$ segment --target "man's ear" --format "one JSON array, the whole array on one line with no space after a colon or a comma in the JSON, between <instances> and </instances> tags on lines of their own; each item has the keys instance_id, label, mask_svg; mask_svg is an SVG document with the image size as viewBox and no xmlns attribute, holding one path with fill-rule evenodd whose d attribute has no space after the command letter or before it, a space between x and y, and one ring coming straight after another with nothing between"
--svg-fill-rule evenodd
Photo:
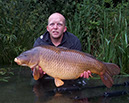
<instances>
[{"instance_id":1,"label":"man's ear","mask_svg":"<svg viewBox=\"0 0 129 103\"><path fill-rule=\"evenodd\" d=\"M47 27L47 31L49 31L48 26Z\"/></svg>"},{"instance_id":2,"label":"man's ear","mask_svg":"<svg viewBox=\"0 0 129 103\"><path fill-rule=\"evenodd\" d=\"M64 32L67 31L67 27L65 25Z\"/></svg>"}]
</instances>

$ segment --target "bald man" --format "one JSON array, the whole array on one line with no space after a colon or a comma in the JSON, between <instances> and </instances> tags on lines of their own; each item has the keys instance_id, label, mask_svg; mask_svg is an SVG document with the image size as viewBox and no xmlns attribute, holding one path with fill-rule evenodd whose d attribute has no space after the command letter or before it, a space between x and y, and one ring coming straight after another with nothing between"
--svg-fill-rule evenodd
<instances>
[{"instance_id":1,"label":"bald man","mask_svg":"<svg viewBox=\"0 0 129 103\"><path fill-rule=\"evenodd\" d=\"M49 45L58 47L62 46L60 47L65 47L67 48L81 51L81 44L79 40L76 36L69 32L67 32L67 30L65 18L62 14L58 13L53 13L53 14L49 16L48 20L47 31L36 40L33 46L34 47L42 45ZM91 72L90 71L86 71L80 75L80 77L89 78L89 75L91 75ZM40 74L40 78L41 77L46 73L43 72L41 68L39 70ZM34 72L33 70L33 74L34 76Z\"/></svg>"},{"instance_id":2,"label":"bald man","mask_svg":"<svg viewBox=\"0 0 129 103\"><path fill-rule=\"evenodd\" d=\"M44 45L50 45L58 47L61 46L66 47L70 49L79 50L81 51L81 44L79 40L76 36L71 33L67 32L67 29L64 16L59 13L53 13L48 19L47 31L36 40L34 44L34 48L35 46Z\"/></svg>"}]
</instances>

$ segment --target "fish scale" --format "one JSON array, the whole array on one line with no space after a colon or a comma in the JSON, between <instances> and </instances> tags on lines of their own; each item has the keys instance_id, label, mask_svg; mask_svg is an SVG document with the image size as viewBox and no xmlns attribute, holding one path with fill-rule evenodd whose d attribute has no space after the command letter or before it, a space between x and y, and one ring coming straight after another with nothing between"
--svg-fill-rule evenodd
<instances>
[{"instance_id":1,"label":"fish scale","mask_svg":"<svg viewBox=\"0 0 129 103\"><path fill-rule=\"evenodd\" d=\"M120 69L117 65L113 63L109 63L101 62L91 55L80 51L68 49L66 48L60 48L52 46L38 46L22 53L17 57L16 57L14 61L18 64L22 66L27 66L31 68L38 69L40 69L35 67L40 66L45 73L46 73L55 79L55 83L57 87L61 86L65 83L61 80L65 80L76 79L85 71L86 71L90 70L91 72L99 75L102 81L106 86L110 88L113 84L112 76L120 73ZM39 78L39 74L37 69L36 72L34 76L34 78L38 79Z\"/></svg>"}]
</instances>

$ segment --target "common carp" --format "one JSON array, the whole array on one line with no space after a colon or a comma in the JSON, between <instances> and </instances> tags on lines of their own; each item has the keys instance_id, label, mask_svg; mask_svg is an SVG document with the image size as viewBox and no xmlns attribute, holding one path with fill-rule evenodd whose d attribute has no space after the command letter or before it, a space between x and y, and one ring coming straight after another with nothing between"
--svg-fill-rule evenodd
<instances>
[{"instance_id":1,"label":"common carp","mask_svg":"<svg viewBox=\"0 0 129 103\"><path fill-rule=\"evenodd\" d=\"M61 80L67 80L76 79L85 71L86 71L90 70L92 74L93 73L98 74L105 85L109 88L113 85L113 81L112 76L120 73L120 69L116 64L110 63L106 63L98 60L94 57L91 55L80 51L68 49L66 48L62 48L51 46L39 46L35 47L22 53L17 57L14 60L17 64L23 66L27 66L36 70L40 69L38 67L40 66L45 73L54 78L55 82L55 85L58 87L63 85L65 83ZM37 74L37 80L39 77L37 72Z\"/></svg>"}]
</instances>

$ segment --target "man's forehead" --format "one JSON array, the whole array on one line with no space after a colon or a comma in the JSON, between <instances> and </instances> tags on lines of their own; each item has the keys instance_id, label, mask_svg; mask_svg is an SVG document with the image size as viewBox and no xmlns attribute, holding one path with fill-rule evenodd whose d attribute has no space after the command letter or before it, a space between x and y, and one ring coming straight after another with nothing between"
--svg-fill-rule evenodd
<instances>
[{"instance_id":1,"label":"man's forehead","mask_svg":"<svg viewBox=\"0 0 129 103\"><path fill-rule=\"evenodd\" d=\"M48 22L51 23L63 23L63 20L59 18L51 18L51 20L50 18Z\"/></svg>"},{"instance_id":2,"label":"man's forehead","mask_svg":"<svg viewBox=\"0 0 129 103\"><path fill-rule=\"evenodd\" d=\"M62 15L58 14L54 14L50 16L48 20L49 24L51 22L62 22L62 24L65 20L65 19Z\"/></svg>"}]
</instances>

